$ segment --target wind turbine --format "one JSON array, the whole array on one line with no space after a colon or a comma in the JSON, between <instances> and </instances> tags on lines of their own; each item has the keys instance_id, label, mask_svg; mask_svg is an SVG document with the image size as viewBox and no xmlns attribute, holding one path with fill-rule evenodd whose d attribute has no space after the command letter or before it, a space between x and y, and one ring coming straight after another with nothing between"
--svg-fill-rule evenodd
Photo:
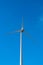
<instances>
[{"instance_id":1,"label":"wind turbine","mask_svg":"<svg viewBox=\"0 0 43 65\"><path fill-rule=\"evenodd\" d=\"M23 60L22 53L23 55L22 50L22 34L24 31L23 19L23 16L22 19L22 24L21 29L13 32L10 32L10 34L12 34L18 32L20 33L20 65L23 65ZM24 32L27 34L28 34L26 31ZM29 37L32 37L30 35L29 33Z\"/></svg>"}]
</instances>

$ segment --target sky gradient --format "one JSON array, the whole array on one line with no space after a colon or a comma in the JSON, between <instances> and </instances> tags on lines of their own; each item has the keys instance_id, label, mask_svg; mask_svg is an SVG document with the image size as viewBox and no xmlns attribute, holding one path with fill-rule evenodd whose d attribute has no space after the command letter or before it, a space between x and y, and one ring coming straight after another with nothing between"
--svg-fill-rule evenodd
<instances>
[{"instance_id":1,"label":"sky gradient","mask_svg":"<svg viewBox=\"0 0 43 65\"><path fill-rule=\"evenodd\" d=\"M22 18L23 15L24 19L24 29L33 37L30 39L27 34L26 36L23 32L23 65L43 65L43 0L0 0L0 65L19 65L20 59L19 60L20 56L20 50L19 52L20 48L20 34L19 33L11 34L6 34L9 32L15 31L21 28Z\"/></svg>"}]
</instances>

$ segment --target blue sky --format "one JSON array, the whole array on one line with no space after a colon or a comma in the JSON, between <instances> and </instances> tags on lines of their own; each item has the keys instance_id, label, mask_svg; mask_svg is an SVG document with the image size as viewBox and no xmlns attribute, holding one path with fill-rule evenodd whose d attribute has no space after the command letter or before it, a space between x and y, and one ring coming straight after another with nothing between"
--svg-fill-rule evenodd
<instances>
[{"instance_id":1,"label":"blue sky","mask_svg":"<svg viewBox=\"0 0 43 65\"><path fill-rule=\"evenodd\" d=\"M18 33L12 34L10 35L9 33L9 35L5 33L17 30L21 28L22 18L23 15L24 19L24 28L29 34L30 32L30 34L32 37L32 39L31 39L23 33L23 65L43 65L43 0L15 0L17 1L13 0L0 0L0 65L19 65L19 61L20 53L19 55L20 45L20 39L19 41L20 37L19 38L20 34ZM35 40L33 43L33 38Z\"/></svg>"}]
</instances>

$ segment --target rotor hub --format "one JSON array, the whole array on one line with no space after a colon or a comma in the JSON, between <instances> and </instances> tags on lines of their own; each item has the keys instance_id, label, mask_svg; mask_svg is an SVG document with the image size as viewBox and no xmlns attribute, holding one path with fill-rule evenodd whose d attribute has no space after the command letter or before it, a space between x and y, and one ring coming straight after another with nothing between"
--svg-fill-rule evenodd
<instances>
[{"instance_id":1,"label":"rotor hub","mask_svg":"<svg viewBox=\"0 0 43 65\"><path fill-rule=\"evenodd\" d=\"M22 26L21 31L22 32L24 32L24 28Z\"/></svg>"}]
</instances>

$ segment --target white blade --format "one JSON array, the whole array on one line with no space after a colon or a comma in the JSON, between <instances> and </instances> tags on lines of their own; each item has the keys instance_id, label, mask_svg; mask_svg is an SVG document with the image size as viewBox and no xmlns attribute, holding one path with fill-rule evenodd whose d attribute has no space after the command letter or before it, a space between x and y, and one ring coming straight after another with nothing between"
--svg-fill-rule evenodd
<instances>
[{"instance_id":1,"label":"white blade","mask_svg":"<svg viewBox=\"0 0 43 65\"><path fill-rule=\"evenodd\" d=\"M9 34L15 34L16 32L20 32L20 30L16 30L16 31L6 33Z\"/></svg>"},{"instance_id":2,"label":"white blade","mask_svg":"<svg viewBox=\"0 0 43 65\"><path fill-rule=\"evenodd\" d=\"M31 33L29 33L25 31L24 30L25 35L31 39L34 44L35 42L35 41L31 35L29 34Z\"/></svg>"},{"instance_id":3,"label":"white blade","mask_svg":"<svg viewBox=\"0 0 43 65\"><path fill-rule=\"evenodd\" d=\"M22 15L22 26L24 29L24 19Z\"/></svg>"},{"instance_id":4,"label":"white blade","mask_svg":"<svg viewBox=\"0 0 43 65\"><path fill-rule=\"evenodd\" d=\"M33 37L30 35L31 34L25 31L24 32L26 35L27 36L31 39Z\"/></svg>"}]
</instances>

